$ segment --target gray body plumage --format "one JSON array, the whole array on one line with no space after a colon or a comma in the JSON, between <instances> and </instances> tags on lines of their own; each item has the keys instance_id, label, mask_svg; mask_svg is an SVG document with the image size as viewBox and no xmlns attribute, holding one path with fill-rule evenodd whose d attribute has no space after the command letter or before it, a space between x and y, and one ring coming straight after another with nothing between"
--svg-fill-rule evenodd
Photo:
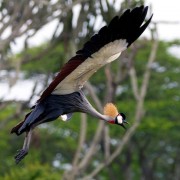
<instances>
[{"instance_id":1,"label":"gray body plumage","mask_svg":"<svg viewBox=\"0 0 180 180\"><path fill-rule=\"evenodd\" d=\"M52 121L56 119L60 116L66 114L77 112L81 112L85 113L90 114L98 118L104 119L104 117L94 109L87 99L82 91L80 89L80 91L69 94L63 95L53 95L53 94L49 96L41 102L36 105L33 110L27 118L23 125L21 127L18 131L18 135L22 133L27 129L33 128L38 125L47 122Z\"/></svg>"}]
</instances>

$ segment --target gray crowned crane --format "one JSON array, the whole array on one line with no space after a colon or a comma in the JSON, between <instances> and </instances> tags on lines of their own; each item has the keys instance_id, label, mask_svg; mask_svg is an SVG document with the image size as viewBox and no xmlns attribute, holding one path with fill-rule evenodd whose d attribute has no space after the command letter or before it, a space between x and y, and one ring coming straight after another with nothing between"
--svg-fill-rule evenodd
<instances>
[{"instance_id":1,"label":"gray crowned crane","mask_svg":"<svg viewBox=\"0 0 180 180\"><path fill-rule=\"evenodd\" d=\"M64 120L69 120L74 112L81 112L86 113L101 120L105 121L108 123L120 125L125 128L124 123L127 123L125 115L123 113L119 113L115 105L111 103L105 105L103 115L95 110L87 99L81 89L86 81L99 69L105 65L115 60L120 56L121 52L125 50L142 34L149 24L152 18L152 15L145 23L145 18L149 7L140 6L133 9L132 10L128 9L119 17L118 16L114 17L108 25L101 28L99 32L91 37L89 41L85 43L82 49L76 52L76 55L69 60L63 67L51 83L45 90L30 112L25 116L24 120L12 128L11 132L20 135L25 132L26 134L23 147L15 157L16 163L19 163L28 153L30 143L33 129L40 124L55 120L60 117Z\"/></svg>"}]
</instances>

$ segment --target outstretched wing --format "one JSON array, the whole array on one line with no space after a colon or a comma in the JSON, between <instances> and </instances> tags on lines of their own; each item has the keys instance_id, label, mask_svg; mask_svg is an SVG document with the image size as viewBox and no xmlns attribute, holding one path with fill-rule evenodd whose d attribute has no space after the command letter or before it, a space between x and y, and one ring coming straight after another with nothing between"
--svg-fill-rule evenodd
<instances>
[{"instance_id":1,"label":"outstretched wing","mask_svg":"<svg viewBox=\"0 0 180 180\"><path fill-rule=\"evenodd\" d=\"M76 52L76 56L72 57L64 66L62 69L51 83L47 89L43 92L39 100L40 101L42 100L52 93L55 94L68 94L73 92L79 90L92 74L93 74L100 68L106 64L111 62L118 58L122 52L128 47L142 34L149 24L151 20L152 16L150 17L148 21L143 24L149 7L142 6L134 8L131 12L128 8L120 17L114 17L111 21L109 25L101 28L99 32L93 36L91 38L87 43L85 43L82 49Z\"/></svg>"}]
</instances>

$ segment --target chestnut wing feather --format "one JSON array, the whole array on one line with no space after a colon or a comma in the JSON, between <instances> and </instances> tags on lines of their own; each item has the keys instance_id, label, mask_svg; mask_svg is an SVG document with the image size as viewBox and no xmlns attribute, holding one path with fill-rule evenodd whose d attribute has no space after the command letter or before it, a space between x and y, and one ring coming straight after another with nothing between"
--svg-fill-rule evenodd
<instances>
[{"instance_id":1,"label":"chestnut wing feather","mask_svg":"<svg viewBox=\"0 0 180 180\"><path fill-rule=\"evenodd\" d=\"M37 101L39 102L41 101L53 92L53 91L62 80L66 77L84 61L84 57L80 55L77 55L72 58L65 64L61 70L54 79L45 90L42 94L39 100Z\"/></svg>"}]
</instances>

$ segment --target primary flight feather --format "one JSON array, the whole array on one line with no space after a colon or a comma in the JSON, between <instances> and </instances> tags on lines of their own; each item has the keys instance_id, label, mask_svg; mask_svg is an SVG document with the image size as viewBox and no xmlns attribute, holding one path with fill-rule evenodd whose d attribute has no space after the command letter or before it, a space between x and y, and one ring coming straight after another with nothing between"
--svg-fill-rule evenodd
<instances>
[{"instance_id":1,"label":"primary flight feather","mask_svg":"<svg viewBox=\"0 0 180 180\"><path fill-rule=\"evenodd\" d=\"M119 17L117 16L112 19L109 25L105 26L87 42L86 42L81 50L77 51L75 56L68 61L50 84L45 90L30 113L25 116L24 120L15 126L10 132L19 135L26 131L26 135L23 147L15 157L16 163L19 163L28 153L32 132L33 129L39 124L55 120L60 116L64 121L69 120L74 112L83 112L112 124L118 124L125 128L124 123L127 123L125 115L122 113L118 113L117 108L112 104L107 104L104 109L104 114L97 112L88 101L81 89L86 81L99 69L105 65L115 60L120 56L121 52L128 48L144 31L150 23L152 16L144 23L147 13L148 7L141 6L135 8L132 10L127 10Z\"/></svg>"}]
</instances>

